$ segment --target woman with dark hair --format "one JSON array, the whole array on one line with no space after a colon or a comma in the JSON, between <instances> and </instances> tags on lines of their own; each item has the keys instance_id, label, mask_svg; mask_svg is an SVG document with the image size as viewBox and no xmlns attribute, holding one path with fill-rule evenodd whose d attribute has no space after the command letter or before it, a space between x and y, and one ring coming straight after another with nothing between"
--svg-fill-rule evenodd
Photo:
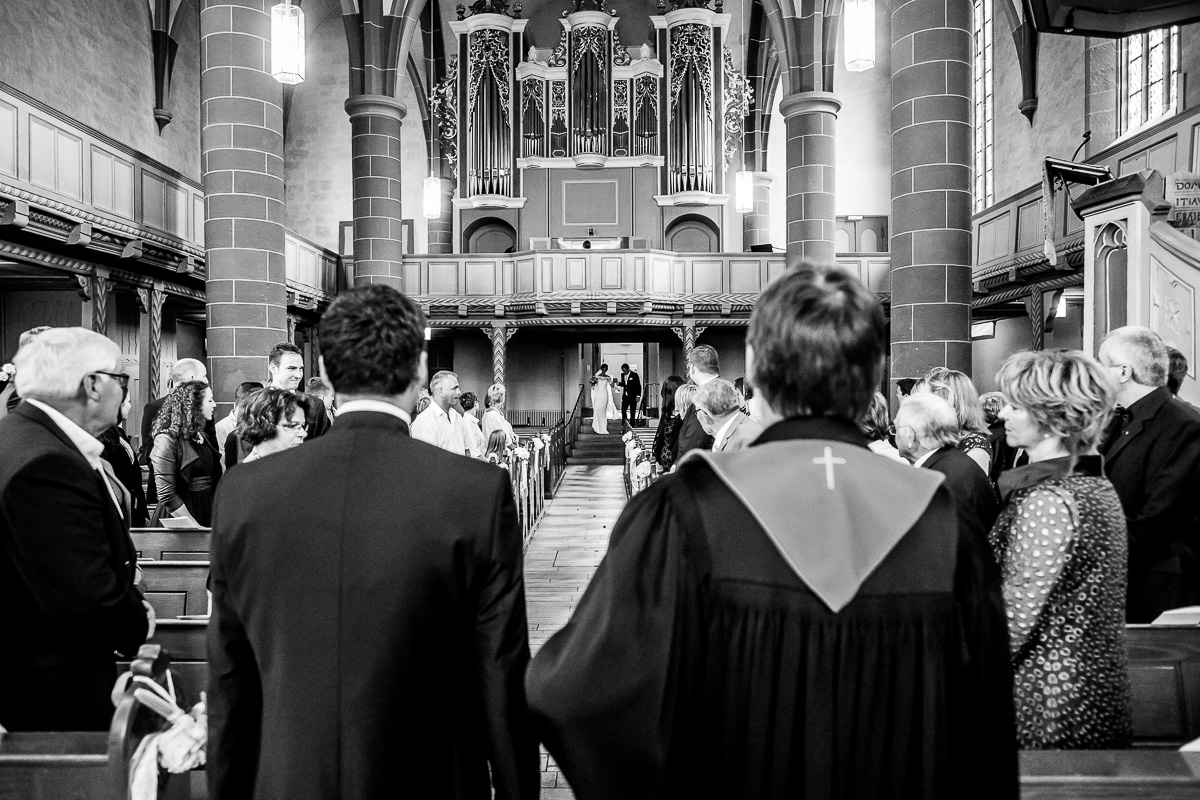
<instances>
[{"instance_id":1,"label":"woman with dark hair","mask_svg":"<svg viewBox=\"0 0 1200 800\"><path fill-rule=\"evenodd\" d=\"M153 425L153 445L151 456L157 490L158 504L152 524L165 515L189 519L199 526L210 526L215 488L222 471L218 447L205 434L205 428L216 407L211 388L205 381L187 381L174 388L166 399Z\"/></svg>"},{"instance_id":2,"label":"woman with dark hair","mask_svg":"<svg viewBox=\"0 0 1200 800\"><path fill-rule=\"evenodd\" d=\"M880 392L876 392L870 406L857 422L859 428L869 441L868 448L874 452L902 463L908 463L891 442L889 435L890 420L887 400Z\"/></svg>"},{"instance_id":3,"label":"woman with dark hair","mask_svg":"<svg viewBox=\"0 0 1200 800\"><path fill-rule=\"evenodd\" d=\"M307 434L305 425L309 402L322 402L318 397L311 401L295 392L273 387L267 387L249 393L240 404L236 433L238 437L250 450L241 463L247 463L272 454L295 447L304 442Z\"/></svg>"},{"instance_id":4,"label":"woman with dark hair","mask_svg":"<svg viewBox=\"0 0 1200 800\"><path fill-rule=\"evenodd\" d=\"M681 419L676 413L675 398L676 390L684 383L684 379L677 375L671 375L664 380L660 391L661 399L658 425L652 448L652 457L663 471L669 471L674 463L674 457Z\"/></svg>"},{"instance_id":5,"label":"woman with dark hair","mask_svg":"<svg viewBox=\"0 0 1200 800\"><path fill-rule=\"evenodd\" d=\"M131 406L131 398L127 390L118 414L118 422L97 437L104 447L101 457L111 465L114 474L130 494L130 527L145 527L148 521L147 502L142 483L142 473L135 454L124 429Z\"/></svg>"},{"instance_id":6,"label":"woman with dark hair","mask_svg":"<svg viewBox=\"0 0 1200 800\"><path fill-rule=\"evenodd\" d=\"M1023 749L1119 749L1131 745L1131 692L1125 640L1126 587L1128 539L1126 519L1118 495L1104 472L1097 444L1116 405L1117 388L1107 368L1081 351L1018 352L1003 363L996 380L1008 403L1001 412L1009 446L1026 448L1031 464L1004 472L999 483L1005 503L989 537L1000 567L1008 623L1018 744Z\"/></svg>"}]
</instances>

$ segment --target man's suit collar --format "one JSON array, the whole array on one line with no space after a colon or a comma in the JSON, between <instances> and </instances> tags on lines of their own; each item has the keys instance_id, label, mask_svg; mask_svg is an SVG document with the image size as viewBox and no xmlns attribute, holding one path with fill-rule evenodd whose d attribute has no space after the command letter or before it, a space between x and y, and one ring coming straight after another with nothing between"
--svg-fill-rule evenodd
<instances>
[{"instance_id":1,"label":"man's suit collar","mask_svg":"<svg viewBox=\"0 0 1200 800\"><path fill-rule=\"evenodd\" d=\"M1131 419L1119 430L1113 430L1116 437L1111 443L1107 443L1104 455L1107 461L1112 461L1125 447L1162 409L1173 398L1166 387L1160 387L1132 404L1128 409Z\"/></svg>"},{"instance_id":2,"label":"man's suit collar","mask_svg":"<svg viewBox=\"0 0 1200 800\"><path fill-rule=\"evenodd\" d=\"M1097 455L1086 455L1074 458L1062 457L1033 463L1004 472L997 482L1000 493L1004 502L1014 493L1051 479L1060 478L1070 475L1091 476L1104 476L1103 459Z\"/></svg>"},{"instance_id":3,"label":"man's suit collar","mask_svg":"<svg viewBox=\"0 0 1200 800\"><path fill-rule=\"evenodd\" d=\"M869 441L853 422L840 417L824 416L798 416L779 421L766 428L755 441L753 445L767 444L772 442L799 439L820 439L837 441L868 448Z\"/></svg>"},{"instance_id":4,"label":"man's suit collar","mask_svg":"<svg viewBox=\"0 0 1200 800\"><path fill-rule=\"evenodd\" d=\"M398 430L408 436L410 426L401 417L378 411L368 410L352 410L339 413L336 424L330 430L331 434L345 430L362 429Z\"/></svg>"},{"instance_id":5,"label":"man's suit collar","mask_svg":"<svg viewBox=\"0 0 1200 800\"><path fill-rule=\"evenodd\" d=\"M27 402L22 402L13 410L13 414L24 417L35 423L45 427L74 452L86 461L86 458L71 439L51 417L42 410Z\"/></svg>"}]
</instances>

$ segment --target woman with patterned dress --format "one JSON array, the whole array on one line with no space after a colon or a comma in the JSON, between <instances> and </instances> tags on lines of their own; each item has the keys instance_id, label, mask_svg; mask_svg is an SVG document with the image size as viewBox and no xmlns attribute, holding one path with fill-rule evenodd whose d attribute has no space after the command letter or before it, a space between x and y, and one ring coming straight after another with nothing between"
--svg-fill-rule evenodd
<instances>
[{"instance_id":1,"label":"woman with patterned dress","mask_svg":"<svg viewBox=\"0 0 1200 800\"><path fill-rule=\"evenodd\" d=\"M941 367L932 370L914 386L913 392L931 392L948 401L956 412L962 437L957 448L973 459L987 475L991 471L991 450L990 433L985 423L983 410L978 393L971 379L965 373Z\"/></svg>"},{"instance_id":2,"label":"woman with patterned dress","mask_svg":"<svg viewBox=\"0 0 1200 800\"><path fill-rule=\"evenodd\" d=\"M664 380L660 392L661 399L658 424L651 452L652 458L662 472L668 472L674 464L674 456L681 420L676 411L675 397L676 391L684 382L683 378L677 375L672 375Z\"/></svg>"},{"instance_id":3,"label":"woman with patterned dress","mask_svg":"<svg viewBox=\"0 0 1200 800\"><path fill-rule=\"evenodd\" d=\"M1003 473L999 483L1005 504L989 538L1000 567L1010 635L1018 743L1023 749L1115 749L1129 747L1132 737L1130 687L1124 628L1128 531L1119 498L1103 471L1096 445L1114 409L1116 389L1102 365L1082 352L1058 350L1016 353L1004 363L996 378L1009 402L1001 412L1009 446L1026 448L1031 464Z\"/></svg>"}]
</instances>

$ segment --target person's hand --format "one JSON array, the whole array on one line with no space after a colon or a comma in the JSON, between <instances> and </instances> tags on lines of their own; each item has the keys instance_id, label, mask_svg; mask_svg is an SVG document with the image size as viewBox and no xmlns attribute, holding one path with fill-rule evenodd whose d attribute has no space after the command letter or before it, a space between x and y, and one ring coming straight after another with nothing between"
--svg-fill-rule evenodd
<instances>
[{"instance_id":1,"label":"person's hand","mask_svg":"<svg viewBox=\"0 0 1200 800\"><path fill-rule=\"evenodd\" d=\"M150 602L143 598L142 602L146 610L148 623L148 629L146 637L147 641L153 638L156 628L156 615L153 607Z\"/></svg>"}]
</instances>

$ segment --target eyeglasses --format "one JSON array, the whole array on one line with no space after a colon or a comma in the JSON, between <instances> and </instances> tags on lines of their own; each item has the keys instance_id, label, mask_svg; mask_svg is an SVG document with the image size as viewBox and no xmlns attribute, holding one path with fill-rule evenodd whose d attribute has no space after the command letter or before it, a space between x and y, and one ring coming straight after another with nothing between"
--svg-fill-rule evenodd
<instances>
[{"instance_id":1,"label":"eyeglasses","mask_svg":"<svg viewBox=\"0 0 1200 800\"><path fill-rule=\"evenodd\" d=\"M131 376L125 373L119 373L100 371L96 371L90 374L106 375L117 381L123 390L127 389Z\"/></svg>"},{"instance_id":2,"label":"eyeglasses","mask_svg":"<svg viewBox=\"0 0 1200 800\"><path fill-rule=\"evenodd\" d=\"M305 428L305 423L283 422L279 423L280 427L290 430L294 431L301 430Z\"/></svg>"},{"instance_id":3,"label":"eyeglasses","mask_svg":"<svg viewBox=\"0 0 1200 800\"><path fill-rule=\"evenodd\" d=\"M887 429L888 433L893 436L896 436L899 428L911 428L911 426L904 425L898 426L895 424L891 424Z\"/></svg>"}]
</instances>

